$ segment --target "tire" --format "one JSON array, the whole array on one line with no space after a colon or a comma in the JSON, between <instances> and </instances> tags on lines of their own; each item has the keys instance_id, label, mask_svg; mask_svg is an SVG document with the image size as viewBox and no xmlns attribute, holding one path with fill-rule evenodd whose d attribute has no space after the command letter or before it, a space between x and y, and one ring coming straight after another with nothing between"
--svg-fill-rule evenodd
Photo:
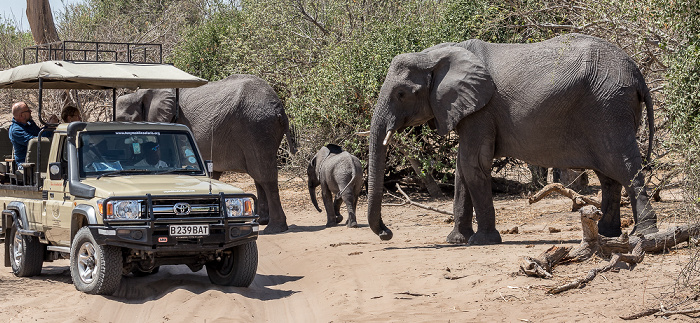
<instances>
[{"instance_id":1,"label":"tire","mask_svg":"<svg viewBox=\"0 0 700 323\"><path fill-rule=\"evenodd\" d=\"M44 256L44 245L40 243L39 239L33 236L21 235L18 230L22 228L19 220L12 226L11 231L9 245L11 265L14 275L21 277L27 277L39 275L42 269Z\"/></svg>"},{"instance_id":2,"label":"tire","mask_svg":"<svg viewBox=\"0 0 700 323\"><path fill-rule=\"evenodd\" d=\"M71 245L70 258L70 271L73 282L77 290L90 294L109 295L113 294L119 286L122 276L122 263L121 248L112 246L102 246L97 244L88 227L83 227L76 234Z\"/></svg>"},{"instance_id":3,"label":"tire","mask_svg":"<svg viewBox=\"0 0 700 323\"><path fill-rule=\"evenodd\" d=\"M253 281L256 275L258 260L258 253L256 241L254 241L228 249L222 256L220 261L214 261L206 263L206 268L208 276L211 282L218 285L241 287L248 287Z\"/></svg>"}]
</instances>

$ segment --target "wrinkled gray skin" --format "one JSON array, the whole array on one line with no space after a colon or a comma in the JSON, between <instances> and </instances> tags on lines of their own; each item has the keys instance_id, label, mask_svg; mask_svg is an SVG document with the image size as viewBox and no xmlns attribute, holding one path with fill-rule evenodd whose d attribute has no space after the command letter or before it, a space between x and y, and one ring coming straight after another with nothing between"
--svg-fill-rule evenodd
<instances>
[{"instance_id":1,"label":"wrinkled gray skin","mask_svg":"<svg viewBox=\"0 0 700 323\"><path fill-rule=\"evenodd\" d=\"M290 134L288 119L281 102L272 88L263 79L250 75L233 75L225 79L194 88L180 90L180 109L177 121L191 128L203 157L212 160L214 164L213 178L218 179L223 171L245 172L253 178L256 186L260 219L260 224L268 224L263 233L276 233L288 230L286 217L281 205L278 186L277 151L283 137L286 134L291 152L296 153L296 147ZM120 121L148 121L171 122L175 119L175 90L158 90L148 89L118 97L116 119Z\"/></svg>"},{"instance_id":2,"label":"wrinkled gray skin","mask_svg":"<svg viewBox=\"0 0 700 323\"><path fill-rule=\"evenodd\" d=\"M310 161L307 169L309 193L313 204L319 212L321 212L316 199L316 187L321 186L322 197L327 216L327 227L334 226L342 221L343 217L340 213L340 205L345 202L348 213L347 227L357 228L356 209L358 200L364 180L362 166L360 160L337 145L330 144L321 148Z\"/></svg>"},{"instance_id":3,"label":"wrinkled gray skin","mask_svg":"<svg viewBox=\"0 0 700 323\"><path fill-rule=\"evenodd\" d=\"M622 186L631 193L636 232L645 234L657 231L655 214L650 206L641 171L642 160L635 136L646 106L651 144L653 136L653 113L651 96L641 73L632 60L618 48L598 38L576 34L568 34L535 44L492 44L477 40L441 44L417 53L400 54L393 59L378 98L371 125L368 188L368 222L373 231L384 240L391 239L392 233L381 219L381 204L386 157L386 134L428 122L434 123L439 134L444 135L454 129L459 136L454 202L455 226L446 239L451 243L493 244L502 242L495 225L495 214L491 190L491 167L493 158L508 156L546 167L594 169L601 182L603 219L599 221L599 233L608 236L620 236L620 200ZM472 209L476 215L478 231L474 232L472 226Z\"/></svg>"}]
</instances>

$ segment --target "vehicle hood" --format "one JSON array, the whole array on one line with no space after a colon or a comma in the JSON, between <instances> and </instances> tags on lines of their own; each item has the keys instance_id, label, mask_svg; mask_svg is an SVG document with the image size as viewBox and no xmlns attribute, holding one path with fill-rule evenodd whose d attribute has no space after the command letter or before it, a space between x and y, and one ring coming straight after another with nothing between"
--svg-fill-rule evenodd
<instances>
[{"instance_id":1,"label":"vehicle hood","mask_svg":"<svg viewBox=\"0 0 700 323\"><path fill-rule=\"evenodd\" d=\"M83 183L95 187L95 196L103 197L118 196L136 196L149 194L154 195L172 195L195 194L216 194L223 192L228 194L233 193L245 193L240 188L203 176L171 175L132 175L128 176L93 178L89 178L82 180Z\"/></svg>"}]
</instances>

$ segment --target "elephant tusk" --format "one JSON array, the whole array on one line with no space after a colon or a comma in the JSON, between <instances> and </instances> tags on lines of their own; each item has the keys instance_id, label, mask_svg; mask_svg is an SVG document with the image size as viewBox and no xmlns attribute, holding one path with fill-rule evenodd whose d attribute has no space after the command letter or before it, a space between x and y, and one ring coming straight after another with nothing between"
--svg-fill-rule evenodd
<instances>
[{"instance_id":1,"label":"elephant tusk","mask_svg":"<svg viewBox=\"0 0 700 323\"><path fill-rule=\"evenodd\" d=\"M392 135L392 131L390 130L389 130L386 135L386 136L383 141L383 145L386 146L390 140Z\"/></svg>"}]
</instances>

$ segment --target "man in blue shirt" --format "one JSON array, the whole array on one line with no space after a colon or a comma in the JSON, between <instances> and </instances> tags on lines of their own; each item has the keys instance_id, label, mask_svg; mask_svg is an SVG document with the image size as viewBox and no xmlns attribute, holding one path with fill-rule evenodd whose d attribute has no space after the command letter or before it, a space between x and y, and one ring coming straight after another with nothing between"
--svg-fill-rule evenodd
<instances>
[{"instance_id":1,"label":"man in blue shirt","mask_svg":"<svg viewBox=\"0 0 700 323\"><path fill-rule=\"evenodd\" d=\"M14 148L14 157L18 167L25 162L25 160L28 142L33 138L38 136L40 129L32 119L31 110L24 102L17 102L12 107L13 118L12 123L9 128L9 136ZM52 136L53 132L51 131L44 131L41 136L48 137ZM53 123L57 123L56 119ZM53 115L52 119L56 117Z\"/></svg>"}]
</instances>

